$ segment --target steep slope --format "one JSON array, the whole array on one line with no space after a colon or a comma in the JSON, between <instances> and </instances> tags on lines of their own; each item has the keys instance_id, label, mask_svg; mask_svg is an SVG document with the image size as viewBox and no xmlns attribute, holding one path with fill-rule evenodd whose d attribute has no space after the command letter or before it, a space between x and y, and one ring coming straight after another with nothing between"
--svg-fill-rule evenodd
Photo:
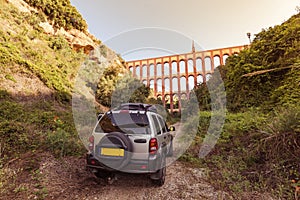
<instances>
[{"instance_id":1,"label":"steep slope","mask_svg":"<svg viewBox=\"0 0 300 200\"><path fill-rule=\"evenodd\" d=\"M88 33L85 26L80 26L79 31L75 25L69 26L73 21L62 22L64 26L56 19L51 18L45 10L31 7L22 0L0 0L0 97L0 135L1 139L0 146L0 165L20 153L24 153L30 150L44 149L49 150L58 155L65 155L82 153L82 145L78 138L73 123L71 105L71 97L77 72L82 65L93 64L101 71L112 64L117 63L122 66L122 59L93 36ZM69 1L37 1L41 3L52 3L52 5L63 3L70 7ZM82 19L79 13L74 8L71 13L79 19ZM70 150L59 144L60 139L67 142L61 145L69 145ZM57 16L65 16L65 13L57 13ZM69 13L69 9L60 11ZM97 49L98 55L92 54Z\"/></svg>"},{"instance_id":2,"label":"steep slope","mask_svg":"<svg viewBox=\"0 0 300 200\"><path fill-rule=\"evenodd\" d=\"M206 159L195 159L201 166L206 165L211 169L210 180L217 187L222 188L233 193L256 191L263 192L269 192L280 199L293 199L300 186L300 147L300 55L300 12L282 24L263 30L257 34L250 47L238 54L227 58L225 66L220 66L219 70L224 82L227 101L227 110L225 122L217 143ZM190 156L196 157L199 149L205 137L210 134L214 135L214 126L210 120L212 116L218 117L218 113L213 113L209 111L212 106L217 107L219 102L211 102L210 96L222 94L218 88L209 91L207 85L219 83L214 74L206 85L202 83L195 91L199 99L199 105L202 110L208 110L199 114L200 122L195 143L184 158L190 160ZM240 198L237 194L236 198Z\"/></svg>"},{"instance_id":3,"label":"steep slope","mask_svg":"<svg viewBox=\"0 0 300 200\"><path fill-rule=\"evenodd\" d=\"M95 82L101 72L111 65L118 65L123 66L123 60L114 52L89 33L86 25L80 14L71 6L69 1L26 1L39 3L37 7L32 7L22 0L0 0L0 139L0 199L12 197L18 199L30 198L34 197L43 199L45 195L44 188L39 187L40 177L38 173L40 166L40 157L46 152L57 157L76 155L83 156L86 150L79 137L74 125L71 104L72 93L74 92L74 82L79 70L83 65L85 70L94 76ZM86 92L90 94L94 92L94 85L86 85ZM51 6L56 9L55 16L48 10ZM93 66L98 71L89 71L89 66ZM86 79L91 78L87 75ZM56 6L60 6L58 10Z\"/></svg>"}]
</instances>

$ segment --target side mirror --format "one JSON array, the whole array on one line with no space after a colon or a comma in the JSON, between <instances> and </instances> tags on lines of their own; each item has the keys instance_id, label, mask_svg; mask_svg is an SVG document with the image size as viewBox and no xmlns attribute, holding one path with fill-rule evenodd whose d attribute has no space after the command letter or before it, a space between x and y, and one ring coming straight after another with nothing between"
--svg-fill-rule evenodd
<instances>
[{"instance_id":1,"label":"side mirror","mask_svg":"<svg viewBox=\"0 0 300 200\"><path fill-rule=\"evenodd\" d=\"M175 127L174 126L170 126L169 129L169 131L175 131Z\"/></svg>"},{"instance_id":2,"label":"side mirror","mask_svg":"<svg viewBox=\"0 0 300 200\"><path fill-rule=\"evenodd\" d=\"M104 114L103 113L99 113L101 114L98 114L97 119L98 117L98 122Z\"/></svg>"}]
</instances>

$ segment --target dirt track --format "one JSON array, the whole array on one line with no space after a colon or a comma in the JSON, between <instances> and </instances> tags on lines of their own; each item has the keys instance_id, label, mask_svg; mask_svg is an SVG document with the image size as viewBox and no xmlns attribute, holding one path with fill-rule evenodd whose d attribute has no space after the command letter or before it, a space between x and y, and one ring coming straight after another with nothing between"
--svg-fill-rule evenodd
<instances>
[{"instance_id":1,"label":"dirt track","mask_svg":"<svg viewBox=\"0 0 300 200\"><path fill-rule=\"evenodd\" d=\"M109 184L105 180L96 178L92 173L87 170L85 166L86 162L84 157L66 157L62 159L55 159L52 154L43 152L39 153L35 152L34 154L29 154L12 162L6 166L9 171L16 175L15 178L11 178L6 189L1 191L1 184L0 187L0 199L21 199L47 199L63 200L67 199L90 200L103 200L107 199L111 200L144 199L159 199L167 200L186 199L190 200L195 199L223 200L233 199L227 192L217 191L206 181L205 169L193 167L177 160L167 166L167 171L166 182L162 187L158 187L153 184L148 176L144 175L124 174L118 174L113 183ZM242 200L255 199L259 200L264 199L266 200L273 199L268 196L254 193L249 194L239 194ZM180 142L174 143L174 152L179 150ZM168 163L176 158L168 158Z\"/></svg>"},{"instance_id":2,"label":"dirt track","mask_svg":"<svg viewBox=\"0 0 300 200\"><path fill-rule=\"evenodd\" d=\"M40 173L43 174L43 185L47 188L48 194L46 199L119 199L221 199L221 192L216 192L208 183L203 180L204 174L202 170L185 166L184 164L177 161L170 166L167 167L167 174L165 186L160 187L154 186L148 177L144 175L121 174L117 175L117 179L112 184L108 184L105 180L98 179L92 174L85 170L85 159L69 158L65 160L63 164L53 158L49 157L42 160L43 164L40 168Z\"/></svg>"}]
</instances>

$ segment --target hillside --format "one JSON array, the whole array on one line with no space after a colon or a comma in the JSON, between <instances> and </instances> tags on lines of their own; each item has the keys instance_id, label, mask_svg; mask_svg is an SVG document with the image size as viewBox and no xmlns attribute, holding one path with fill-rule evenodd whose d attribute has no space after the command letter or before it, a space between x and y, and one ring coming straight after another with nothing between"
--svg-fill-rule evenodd
<instances>
[{"instance_id":1,"label":"hillside","mask_svg":"<svg viewBox=\"0 0 300 200\"><path fill-rule=\"evenodd\" d=\"M212 102L210 96L225 95L219 91L219 87L212 87L213 83L218 86L218 79L214 74L207 84L203 84L194 89L199 101L199 106L202 111L199 116L200 120L196 139L193 146L183 159L196 161L201 166L205 165L211 169L210 178L215 187L221 188L234 193L259 191L261 193L265 192L272 193L274 197L281 199L294 199L294 193L300 186L300 147L300 39L300 12L282 24L264 29L256 35L250 47L244 50L239 54L228 58L225 65L218 68L224 82L226 97L226 117L222 132L215 147L205 159L195 159L198 155L198 151L207 135L214 134L214 125L210 125L210 120L213 116L218 118L218 113L210 112L212 107L219 107L218 102Z\"/></svg>"},{"instance_id":2,"label":"hillside","mask_svg":"<svg viewBox=\"0 0 300 200\"><path fill-rule=\"evenodd\" d=\"M73 121L71 101L75 78L81 65L95 65L100 73L107 67L115 63L122 65L123 60L110 49L104 45L87 31L87 25L75 8L71 6L69 1L42 1L0 0L0 112L0 200L10 194L19 199L15 188L24 187L24 180L32 185L36 183L32 175L37 169L40 152L48 152L57 157L77 155L83 156L86 151L79 138ZM59 12L53 16L47 11L51 6ZM35 187L38 198L42 196L42 189ZM33 7L29 6L26 2L32 2L41 3ZM44 2L47 8L41 7ZM89 92L93 92L93 88L89 88ZM71 19L64 21L60 19ZM101 52L96 54L92 52Z\"/></svg>"}]
</instances>

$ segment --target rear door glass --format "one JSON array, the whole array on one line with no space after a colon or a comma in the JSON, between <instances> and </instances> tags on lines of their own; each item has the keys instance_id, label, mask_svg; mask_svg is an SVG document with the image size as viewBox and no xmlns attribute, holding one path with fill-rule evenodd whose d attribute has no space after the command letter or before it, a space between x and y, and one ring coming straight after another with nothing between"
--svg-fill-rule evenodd
<instances>
[{"instance_id":1,"label":"rear door glass","mask_svg":"<svg viewBox=\"0 0 300 200\"><path fill-rule=\"evenodd\" d=\"M157 134L161 134L161 130L158 119L157 118L155 115L151 115L152 119L153 119L155 132Z\"/></svg>"},{"instance_id":2,"label":"rear door glass","mask_svg":"<svg viewBox=\"0 0 300 200\"><path fill-rule=\"evenodd\" d=\"M145 114L137 113L133 113L123 112L125 113L119 112L121 113L108 113L103 116L99 122L95 130L97 132L103 132L107 133L112 132L118 132L131 133L131 134L135 133L142 134L146 134L150 131L148 130L149 126L149 122L147 117Z\"/></svg>"}]
</instances>

